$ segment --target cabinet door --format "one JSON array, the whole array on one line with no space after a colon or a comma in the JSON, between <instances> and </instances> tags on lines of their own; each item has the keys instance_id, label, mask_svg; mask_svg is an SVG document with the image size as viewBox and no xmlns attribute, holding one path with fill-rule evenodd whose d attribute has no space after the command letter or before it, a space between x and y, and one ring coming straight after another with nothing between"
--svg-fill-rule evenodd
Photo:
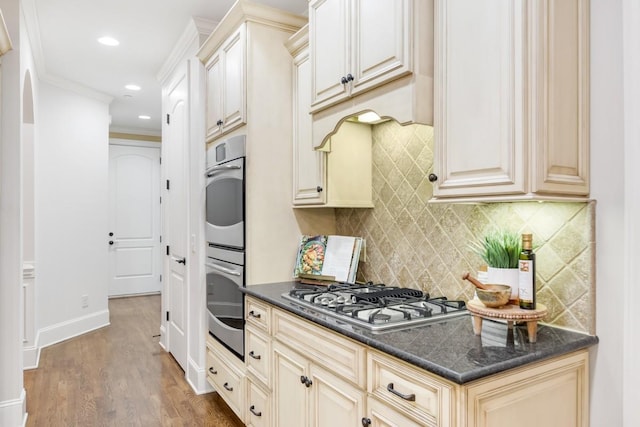
<instances>
[{"instance_id":1,"label":"cabinet door","mask_svg":"<svg viewBox=\"0 0 640 427\"><path fill-rule=\"evenodd\" d=\"M412 11L411 7L413 0L354 0L351 37L351 65L349 71L354 77L351 94L355 94L411 72L411 42L412 28L411 21Z\"/></svg>"},{"instance_id":2,"label":"cabinet door","mask_svg":"<svg viewBox=\"0 0 640 427\"><path fill-rule=\"evenodd\" d=\"M480 2L473 0L437 0L435 10L436 63L435 74L435 107L434 124L435 144L434 173L437 177L434 187L434 197L449 197L480 195L521 194L525 192L526 169L524 164L525 128L523 89L523 39L526 29L523 20L522 2Z\"/></svg>"},{"instance_id":3,"label":"cabinet door","mask_svg":"<svg viewBox=\"0 0 640 427\"><path fill-rule=\"evenodd\" d=\"M531 9L531 49L534 59L535 69L530 73L532 110L539 112L532 117L532 139L535 148L532 152L532 166L534 174L531 191L537 193L580 195L589 195L589 7L589 3L581 0L564 0L566 1L533 2Z\"/></svg>"},{"instance_id":4,"label":"cabinet door","mask_svg":"<svg viewBox=\"0 0 640 427\"><path fill-rule=\"evenodd\" d=\"M245 111L245 94L246 90L245 81L245 33L246 35L245 25L242 25L235 33L231 35L221 49L224 58L223 67L223 77L222 110L223 132L227 132L241 125L246 122Z\"/></svg>"},{"instance_id":5,"label":"cabinet door","mask_svg":"<svg viewBox=\"0 0 640 427\"><path fill-rule=\"evenodd\" d=\"M222 119L222 95L223 91L222 84L222 73L221 58L218 52L211 59L207 65L206 84L206 110L207 140L215 137L221 133L222 129L219 123Z\"/></svg>"},{"instance_id":6,"label":"cabinet door","mask_svg":"<svg viewBox=\"0 0 640 427\"><path fill-rule=\"evenodd\" d=\"M311 52L312 82L312 111L332 104L348 95L347 89L350 85L341 83L341 79L347 76L348 72L349 14L350 1L340 0L315 0L309 3L309 40Z\"/></svg>"},{"instance_id":7,"label":"cabinet door","mask_svg":"<svg viewBox=\"0 0 640 427\"><path fill-rule=\"evenodd\" d=\"M461 423L469 427L508 427L516 425L524 427L550 426L583 427L589 426L589 411L588 350L581 350L575 353L511 372L496 375L473 383L467 389L465 398Z\"/></svg>"},{"instance_id":8,"label":"cabinet door","mask_svg":"<svg viewBox=\"0 0 640 427\"><path fill-rule=\"evenodd\" d=\"M294 205L317 204L324 203L326 193L323 182L325 153L313 150L312 141L312 119L309 109L311 102L311 66L308 48L294 57L294 116L293 149L294 155L293 174L293 201Z\"/></svg>"},{"instance_id":9,"label":"cabinet door","mask_svg":"<svg viewBox=\"0 0 640 427\"><path fill-rule=\"evenodd\" d=\"M332 374L327 370L312 364L310 368L310 377L312 382L309 388L311 403L310 410L311 426L356 426L360 425L365 414L365 392L344 380Z\"/></svg>"},{"instance_id":10,"label":"cabinet door","mask_svg":"<svg viewBox=\"0 0 640 427\"><path fill-rule=\"evenodd\" d=\"M277 342L273 342L273 377L274 425L280 427L302 427L309 426L308 408L309 402L307 388L300 379L308 376L308 372L306 359Z\"/></svg>"}]
</instances>

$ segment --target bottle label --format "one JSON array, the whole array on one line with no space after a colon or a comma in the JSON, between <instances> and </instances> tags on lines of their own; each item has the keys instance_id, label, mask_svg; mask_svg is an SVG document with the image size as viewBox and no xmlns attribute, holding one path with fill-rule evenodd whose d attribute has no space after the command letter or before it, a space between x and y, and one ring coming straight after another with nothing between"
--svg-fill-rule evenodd
<instances>
[{"instance_id":1,"label":"bottle label","mask_svg":"<svg viewBox=\"0 0 640 427\"><path fill-rule=\"evenodd\" d=\"M519 260L519 296L520 300L528 301L532 302L534 298L533 295L533 260Z\"/></svg>"}]
</instances>

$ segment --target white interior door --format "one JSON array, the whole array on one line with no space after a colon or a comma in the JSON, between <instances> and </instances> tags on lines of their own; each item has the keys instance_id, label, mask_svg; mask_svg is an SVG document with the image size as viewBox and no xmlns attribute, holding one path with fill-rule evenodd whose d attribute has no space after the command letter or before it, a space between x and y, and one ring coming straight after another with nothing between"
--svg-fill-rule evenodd
<instances>
[{"instance_id":1,"label":"white interior door","mask_svg":"<svg viewBox=\"0 0 640 427\"><path fill-rule=\"evenodd\" d=\"M165 122L163 143L166 154L164 160L167 182L164 203L164 234L168 248L165 266L167 273L163 305L166 311L166 348L185 370L187 355L187 288L186 272L188 231L187 186L186 150L188 146L187 105L188 81L185 72L170 88L167 94L168 118Z\"/></svg>"},{"instance_id":2,"label":"white interior door","mask_svg":"<svg viewBox=\"0 0 640 427\"><path fill-rule=\"evenodd\" d=\"M105 237L109 245L109 296L118 296L160 292L161 288L160 276L161 272L160 261L160 147L135 146L111 144L109 148L110 157L109 164L109 235Z\"/></svg>"}]
</instances>

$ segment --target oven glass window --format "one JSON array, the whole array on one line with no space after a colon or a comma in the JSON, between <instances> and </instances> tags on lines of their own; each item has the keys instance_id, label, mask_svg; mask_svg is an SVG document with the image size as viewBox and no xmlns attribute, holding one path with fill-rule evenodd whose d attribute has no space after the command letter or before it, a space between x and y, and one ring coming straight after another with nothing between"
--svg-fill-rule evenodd
<instances>
[{"instance_id":1,"label":"oven glass window","mask_svg":"<svg viewBox=\"0 0 640 427\"><path fill-rule=\"evenodd\" d=\"M226 144L220 144L215 148L215 152L216 162L221 162L225 160L226 158Z\"/></svg>"},{"instance_id":2,"label":"oven glass window","mask_svg":"<svg viewBox=\"0 0 640 427\"><path fill-rule=\"evenodd\" d=\"M206 219L209 224L220 227L225 227L237 224L243 221L243 185L241 180L232 178L222 178L212 182L207 186L206 203Z\"/></svg>"},{"instance_id":3,"label":"oven glass window","mask_svg":"<svg viewBox=\"0 0 640 427\"><path fill-rule=\"evenodd\" d=\"M220 321L230 327L237 329L242 329L243 325L243 295L237 283L222 275L215 272L211 272L207 274L207 310Z\"/></svg>"}]
</instances>

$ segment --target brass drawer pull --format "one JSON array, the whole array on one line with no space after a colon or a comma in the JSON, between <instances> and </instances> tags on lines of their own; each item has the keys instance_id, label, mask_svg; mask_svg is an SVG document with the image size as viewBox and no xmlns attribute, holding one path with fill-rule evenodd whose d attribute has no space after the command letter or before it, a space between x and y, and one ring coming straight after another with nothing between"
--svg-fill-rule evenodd
<instances>
[{"instance_id":1,"label":"brass drawer pull","mask_svg":"<svg viewBox=\"0 0 640 427\"><path fill-rule=\"evenodd\" d=\"M415 394L405 394L401 393L394 389L394 384L390 382L387 386L387 390L397 396L405 400L410 401L415 401Z\"/></svg>"}]
</instances>

